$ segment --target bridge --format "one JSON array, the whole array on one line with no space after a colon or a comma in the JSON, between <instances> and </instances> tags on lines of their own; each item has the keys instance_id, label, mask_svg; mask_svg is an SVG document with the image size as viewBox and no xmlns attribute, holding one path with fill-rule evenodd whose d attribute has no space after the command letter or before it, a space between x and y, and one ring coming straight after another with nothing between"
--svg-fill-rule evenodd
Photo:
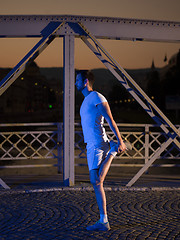
<instances>
[{"instance_id":1,"label":"bridge","mask_svg":"<svg viewBox=\"0 0 180 240\"><path fill-rule=\"evenodd\" d=\"M151 41L180 43L180 22L143 20L137 19L110 18L106 17L81 16L57 15L46 16L42 15L37 16L29 15L7 16L0 16L0 38L41 38L37 43L8 74L0 83L0 95L2 95L6 90L22 73L30 62L35 60L49 45L57 37L63 38L63 52L64 82L64 115L63 134L64 164L63 177L65 185L74 185L74 78L75 74L74 65L74 50L75 38L80 38L95 55L111 72L133 97L144 109L165 133L167 137L166 141L156 150L151 158L130 181L127 186L132 186L138 179L154 162L167 147L171 144L175 145L177 149L180 149L180 131L162 112L121 66L117 62L106 50L97 39L111 39L120 40L143 41ZM1 184L4 184L1 179Z\"/></svg>"}]
</instances>

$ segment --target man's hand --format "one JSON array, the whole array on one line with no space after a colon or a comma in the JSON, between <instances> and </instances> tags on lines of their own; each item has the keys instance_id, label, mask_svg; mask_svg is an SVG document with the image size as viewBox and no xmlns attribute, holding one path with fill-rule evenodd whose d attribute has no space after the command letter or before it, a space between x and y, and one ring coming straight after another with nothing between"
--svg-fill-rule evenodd
<instances>
[{"instance_id":1,"label":"man's hand","mask_svg":"<svg viewBox=\"0 0 180 240\"><path fill-rule=\"evenodd\" d=\"M119 142L118 140L118 153L121 153L127 150L125 143L123 141Z\"/></svg>"}]
</instances>

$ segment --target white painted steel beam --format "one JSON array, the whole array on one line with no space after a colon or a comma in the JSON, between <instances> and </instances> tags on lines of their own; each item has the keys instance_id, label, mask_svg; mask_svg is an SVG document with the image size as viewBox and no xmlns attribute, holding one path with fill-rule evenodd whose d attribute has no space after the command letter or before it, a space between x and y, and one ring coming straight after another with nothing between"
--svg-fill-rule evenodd
<instances>
[{"instance_id":1,"label":"white painted steel beam","mask_svg":"<svg viewBox=\"0 0 180 240\"><path fill-rule=\"evenodd\" d=\"M127 40L131 40L135 41L137 40L169 42L180 42L180 22L161 21L134 19L115 18L103 17L84 16L64 15L16 15L0 15L0 37L41 37L41 30L46 27L48 23L52 21L57 22L66 22L62 30L56 32L56 36L61 36L65 34L72 34L78 37L81 34L77 31L73 30L69 27L69 23L75 23L80 22L86 25L90 32L93 32L93 35L97 38L104 38L121 40L122 39Z\"/></svg>"},{"instance_id":2,"label":"white painted steel beam","mask_svg":"<svg viewBox=\"0 0 180 240\"><path fill-rule=\"evenodd\" d=\"M136 100L152 118L162 129L168 136L168 140L162 144L162 146L157 150L149 161L145 163L143 167L132 179L126 186L132 186L139 178L153 163L168 146L173 142L180 150L180 143L178 139L180 136L180 132L161 111L146 94L137 84L127 73L111 56L103 47L97 40L82 23L77 23L84 32L85 33L81 37L84 42L92 51L99 59L112 73L120 82L126 89ZM171 132L167 127L171 128Z\"/></svg>"},{"instance_id":3,"label":"white painted steel beam","mask_svg":"<svg viewBox=\"0 0 180 240\"><path fill-rule=\"evenodd\" d=\"M74 185L74 110L75 100L74 91L75 85L74 78L75 80L74 61L74 36L70 35L65 35L63 40L64 44L64 53L63 51L64 57L64 107L63 134L63 150L64 148L63 157L64 161L62 162L64 163L63 168L63 177L64 183L66 186L70 186Z\"/></svg>"},{"instance_id":4,"label":"white painted steel beam","mask_svg":"<svg viewBox=\"0 0 180 240\"><path fill-rule=\"evenodd\" d=\"M0 177L0 185L5 189L10 189L10 188Z\"/></svg>"}]
</instances>

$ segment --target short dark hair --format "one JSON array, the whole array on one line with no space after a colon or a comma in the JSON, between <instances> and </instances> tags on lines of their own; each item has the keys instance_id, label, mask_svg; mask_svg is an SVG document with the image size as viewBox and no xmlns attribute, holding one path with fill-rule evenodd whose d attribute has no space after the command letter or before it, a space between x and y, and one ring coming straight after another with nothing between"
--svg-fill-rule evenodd
<instances>
[{"instance_id":1,"label":"short dark hair","mask_svg":"<svg viewBox=\"0 0 180 240\"><path fill-rule=\"evenodd\" d=\"M91 87L92 87L95 81L94 76L92 72L93 71L87 70L77 70L76 73L76 75L81 74L82 79L84 82L87 78L89 81L89 83Z\"/></svg>"}]
</instances>

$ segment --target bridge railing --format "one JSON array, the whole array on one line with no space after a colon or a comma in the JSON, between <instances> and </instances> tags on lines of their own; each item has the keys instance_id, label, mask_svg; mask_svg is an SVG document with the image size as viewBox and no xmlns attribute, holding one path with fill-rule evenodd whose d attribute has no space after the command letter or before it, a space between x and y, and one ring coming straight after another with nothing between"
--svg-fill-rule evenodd
<instances>
[{"instance_id":1,"label":"bridge railing","mask_svg":"<svg viewBox=\"0 0 180 240\"><path fill-rule=\"evenodd\" d=\"M58 167L58 172L62 172L63 160L63 123L28 123L26 124L0 124L0 169L6 168L51 167ZM131 143L132 147L132 150L123 153L119 156L115 158L134 160L143 160L141 164L131 162L131 163L120 164L113 163L112 166L116 167L127 166L125 167L143 166L143 163L147 163L156 150L161 147L161 145L167 138L166 134L162 132L160 128L156 125L146 124L117 124L120 130L122 137ZM75 166L85 165L83 160L81 164L81 159L86 158L86 147L83 140L81 125L77 123L75 125L75 159L78 159L78 163L76 162ZM175 144L172 143L161 155L158 159L167 159L176 160L180 159L180 153ZM38 164L38 159L57 159L56 164L51 163L45 164ZM159 165L155 164L152 166L169 167L174 167L179 166L175 161L169 163ZM115 135L109 128L107 124L105 124L106 131L110 139L115 139ZM37 160L37 164L28 164L28 160L33 160ZM18 160L23 160L23 164L18 164Z\"/></svg>"},{"instance_id":2,"label":"bridge railing","mask_svg":"<svg viewBox=\"0 0 180 240\"><path fill-rule=\"evenodd\" d=\"M58 167L58 172L62 171L62 138L62 123L31 123L23 124L0 124L0 168L25 168L32 167L30 168L37 167L49 167L53 166ZM38 160L36 164L28 164L28 160L33 160L33 159L37 160L42 159L57 159L57 164L38 164ZM18 162L19 160L23 160L24 164L19 165ZM10 163L11 160L13 164ZM6 164L8 161L8 165Z\"/></svg>"},{"instance_id":3,"label":"bridge railing","mask_svg":"<svg viewBox=\"0 0 180 240\"><path fill-rule=\"evenodd\" d=\"M168 137L166 135L161 129L161 128L156 125L150 124L121 124L117 124L122 136L126 141L130 142L132 146L132 150L124 152L119 156L115 158L138 160L143 160L146 164L151 158L156 150L161 147L162 143L167 140ZM83 142L83 136L82 131L80 125L76 124L76 140L75 147L79 154L74 157L79 158L86 158L86 153L85 146ZM170 159L176 160L180 159L180 152L177 146L172 143L159 157L159 159ZM140 167L144 165L143 163L140 164L134 163L133 162L129 164L113 164L110 166L119 167L124 166L129 167L133 167L135 166ZM115 140L116 138L113 132L109 128L107 124L105 124L106 131L110 140ZM167 167L171 167L180 166L180 165L173 163L166 164L155 164L151 166Z\"/></svg>"}]
</instances>

